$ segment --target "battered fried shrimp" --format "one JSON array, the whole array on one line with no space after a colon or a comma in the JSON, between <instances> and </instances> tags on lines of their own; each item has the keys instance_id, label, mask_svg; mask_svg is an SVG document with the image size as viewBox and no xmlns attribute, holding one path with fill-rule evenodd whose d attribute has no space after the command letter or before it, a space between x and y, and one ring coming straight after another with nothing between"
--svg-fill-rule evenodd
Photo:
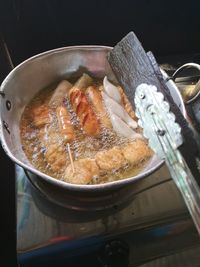
<instances>
[{"instance_id":1,"label":"battered fried shrimp","mask_svg":"<svg viewBox=\"0 0 200 267\"><path fill-rule=\"evenodd\" d=\"M80 159L76 161L74 161L74 169L75 171L73 173L72 166L70 165L67 166L64 176L64 181L67 182L75 184L86 184L90 183L93 178L94 177L98 177L99 175L99 168L96 163L94 159L87 158L83 159Z\"/></svg>"},{"instance_id":2,"label":"battered fried shrimp","mask_svg":"<svg viewBox=\"0 0 200 267\"><path fill-rule=\"evenodd\" d=\"M137 139L129 143L124 147L122 148L122 152L125 158L128 162L134 166L138 164L151 157L153 153L151 149L150 149L145 141L141 139Z\"/></svg>"},{"instance_id":3,"label":"battered fried shrimp","mask_svg":"<svg viewBox=\"0 0 200 267\"><path fill-rule=\"evenodd\" d=\"M50 100L49 103L49 107L54 108L55 108L63 104L63 100L64 98L67 94L72 86L73 85L66 80L62 80L58 85L54 91L53 95L52 95Z\"/></svg>"},{"instance_id":4,"label":"battered fried shrimp","mask_svg":"<svg viewBox=\"0 0 200 267\"><path fill-rule=\"evenodd\" d=\"M121 95L121 97L122 103L125 109L129 115L133 120L137 120L137 118L131 104L123 90L119 85L118 88Z\"/></svg>"},{"instance_id":5,"label":"battered fried shrimp","mask_svg":"<svg viewBox=\"0 0 200 267\"><path fill-rule=\"evenodd\" d=\"M47 105L43 104L44 105L37 106L32 109L33 124L36 128L40 128L45 126L45 125L50 123L51 119L49 112L49 109Z\"/></svg>"},{"instance_id":6,"label":"battered fried shrimp","mask_svg":"<svg viewBox=\"0 0 200 267\"><path fill-rule=\"evenodd\" d=\"M112 128L112 124L110 120L106 109L103 103L102 95L101 94L100 90L99 90L93 86L89 86L86 90L86 94L88 97L93 106L95 112L98 116L101 123L105 128L109 128L110 129Z\"/></svg>"},{"instance_id":7,"label":"battered fried shrimp","mask_svg":"<svg viewBox=\"0 0 200 267\"><path fill-rule=\"evenodd\" d=\"M60 106L56 108L56 113L59 126L60 133L62 134L65 141L65 143L69 143L75 139L75 135L73 127L71 123L70 116L70 115L65 106Z\"/></svg>"},{"instance_id":8,"label":"battered fried shrimp","mask_svg":"<svg viewBox=\"0 0 200 267\"><path fill-rule=\"evenodd\" d=\"M96 162L99 167L101 170L110 171L114 169L118 169L124 166L127 162L120 149L120 148L115 146L115 147L112 148L108 150L98 152L95 157Z\"/></svg>"}]
</instances>

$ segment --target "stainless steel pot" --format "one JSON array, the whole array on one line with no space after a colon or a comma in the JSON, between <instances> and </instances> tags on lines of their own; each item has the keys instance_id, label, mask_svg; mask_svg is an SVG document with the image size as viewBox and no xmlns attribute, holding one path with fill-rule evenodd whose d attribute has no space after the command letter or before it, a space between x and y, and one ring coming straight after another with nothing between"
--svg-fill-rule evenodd
<instances>
[{"instance_id":1,"label":"stainless steel pot","mask_svg":"<svg viewBox=\"0 0 200 267\"><path fill-rule=\"evenodd\" d=\"M155 154L143 171L136 176L121 180L105 184L95 185L81 185L69 184L55 179L43 173L35 168L28 160L22 148L20 137L20 132L19 125L21 116L24 108L38 91L56 81L76 75L78 75L85 71L96 77L104 77L106 74L110 80L116 80L106 59L107 53L113 48L102 46L71 46L57 49L45 52L30 58L19 65L6 77L1 86L0 112L1 130L1 140L3 148L9 157L16 163L31 173L32 177L37 177L37 181L57 188L66 191L87 193L91 192L99 194L122 188L146 177L157 170L163 163ZM179 91L173 81L168 81L167 83L172 96L185 116L185 108ZM163 77L167 78L166 74L163 70Z\"/></svg>"}]
</instances>

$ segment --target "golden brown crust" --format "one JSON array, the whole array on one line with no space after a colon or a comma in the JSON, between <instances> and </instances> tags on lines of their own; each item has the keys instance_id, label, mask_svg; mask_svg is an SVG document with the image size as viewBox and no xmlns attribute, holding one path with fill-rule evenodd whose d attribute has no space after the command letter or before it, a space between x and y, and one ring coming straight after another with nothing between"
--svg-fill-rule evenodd
<instances>
[{"instance_id":1,"label":"golden brown crust","mask_svg":"<svg viewBox=\"0 0 200 267\"><path fill-rule=\"evenodd\" d=\"M90 183L93 177L99 176L99 169L94 159L91 159L87 158L85 159L80 159L76 161L74 161L74 168L75 172L74 173L71 165L69 165L66 169L64 177L64 181L75 184L86 184Z\"/></svg>"},{"instance_id":2,"label":"golden brown crust","mask_svg":"<svg viewBox=\"0 0 200 267\"><path fill-rule=\"evenodd\" d=\"M133 141L122 148L122 152L126 160L131 164L135 166L135 165L139 164L143 161L151 157L152 155L152 151L149 147L144 140L140 139L135 139L137 140Z\"/></svg>"},{"instance_id":3,"label":"golden brown crust","mask_svg":"<svg viewBox=\"0 0 200 267\"><path fill-rule=\"evenodd\" d=\"M66 149L64 145L62 136L61 136L59 132L58 134L54 128L44 127L46 128L41 128L40 131L39 136L41 145L43 146L45 150L44 153L44 157L46 161L49 165L52 170L57 173L62 173L64 170L66 165L69 160L67 156L67 154Z\"/></svg>"},{"instance_id":4,"label":"golden brown crust","mask_svg":"<svg viewBox=\"0 0 200 267\"><path fill-rule=\"evenodd\" d=\"M60 132L62 135L65 141L65 143L68 143L74 140L75 139L75 135L73 127L71 123L70 115L65 106L60 106L56 108L56 112L59 128Z\"/></svg>"},{"instance_id":5,"label":"golden brown crust","mask_svg":"<svg viewBox=\"0 0 200 267\"><path fill-rule=\"evenodd\" d=\"M101 170L110 171L114 169L118 169L122 167L126 164L126 161L122 153L120 148L115 146L115 147L112 148L108 150L101 151L96 154L95 159L97 164Z\"/></svg>"},{"instance_id":6,"label":"golden brown crust","mask_svg":"<svg viewBox=\"0 0 200 267\"><path fill-rule=\"evenodd\" d=\"M36 106L32 108L32 112L33 122L34 127L39 128L43 127L44 126L49 123L50 123L50 118L49 109L47 105L44 104L40 106Z\"/></svg>"},{"instance_id":7,"label":"golden brown crust","mask_svg":"<svg viewBox=\"0 0 200 267\"><path fill-rule=\"evenodd\" d=\"M87 134L93 136L94 136L98 135L100 131L100 127L98 119L86 97L85 93L80 90L79 88L73 87L74 88L70 90L69 98L72 105L73 109L77 115L77 116L79 119L81 125L86 133Z\"/></svg>"},{"instance_id":8,"label":"golden brown crust","mask_svg":"<svg viewBox=\"0 0 200 267\"><path fill-rule=\"evenodd\" d=\"M129 115L133 120L137 120L137 118L131 104L123 90L119 85L118 88L121 95L122 101L122 103L125 109Z\"/></svg>"}]
</instances>

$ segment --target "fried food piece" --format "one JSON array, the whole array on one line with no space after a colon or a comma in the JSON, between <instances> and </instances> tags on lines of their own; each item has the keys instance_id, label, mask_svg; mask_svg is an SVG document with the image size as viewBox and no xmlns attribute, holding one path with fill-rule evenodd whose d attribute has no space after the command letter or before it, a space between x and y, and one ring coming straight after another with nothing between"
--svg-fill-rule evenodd
<instances>
[{"instance_id":1,"label":"fried food piece","mask_svg":"<svg viewBox=\"0 0 200 267\"><path fill-rule=\"evenodd\" d=\"M119 85L118 88L121 95L121 97L122 103L125 109L129 115L133 120L137 120L137 118L131 104L123 90Z\"/></svg>"},{"instance_id":2,"label":"fried food piece","mask_svg":"<svg viewBox=\"0 0 200 267\"><path fill-rule=\"evenodd\" d=\"M99 168L96 163L94 159L87 158L83 159L80 159L76 161L74 161L74 174L73 172L71 164L67 166L64 177L64 181L67 182L75 184L86 184L90 183L93 177L98 177L99 175Z\"/></svg>"},{"instance_id":3,"label":"fried food piece","mask_svg":"<svg viewBox=\"0 0 200 267\"><path fill-rule=\"evenodd\" d=\"M56 108L56 112L59 128L61 134L62 134L65 141L65 143L69 143L75 139L75 135L73 127L71 123L71 120L70 115L65 106L60 106Z\"/></svg>"},{"instance_id":4,"label":"fried food piece","mask_svg":"<svg viewBox=\"0 0 200 267\"><path fill-rule=\"evenodd\" d=\"M43 127L51 122L51 118L49 113L49 109L47 105L43 104L43 105L33 107L32 112L33 125L37 128L39 128Z\"/></svg>"},{"instance_id":5,"label":"fried food piece","mask_svg":"<svg viewBox=\"0 0 200 267\"><path fill-rule=\"evenodd\" d=\"M88 101L84 92L77 88L72 88L72 90L70 90L70 96L69 94L71 104L72 104L73 109L77 115L78 118L82 127L83 128L87 135L94 136L98 135L100 131L100 127L99 122L96 115L93 110Z\"/></svg>"},{"instance_id":6,"label":"fried food piece","mask_svg":"<svg viewBox=\"0 0 200 267\"><path fill-rule=\"evenodd\" d=\"M64 97L67 96L67 95L69 91L72 86L73 85L66 80L62 80L58 85L55 90L49 102L49 107L54 108L55 108L63 104Z\"/></svg>"},{"instance_id":7,"label":"fried food piece","mask_svg":"<svg viewBox=\"0 0 200 267\"><path fill-rule=\"evenodd\" d=\"M84 92L85 89L93 82L92 78L88 75L87 74L83 74L69 91L69 98L74 111L79 119L81 125L84 130L88 135L93 136L98 135L100 130L99 123L98 119L97 119L96 115L91 107L89 102L88 101Z\"/></svg>"},{"instance_id":8,"label":"fried food piece","mask_svg":"<svg viewBox=\"0 0 200 267\"><path fill-rule=\"evenodd\" d=\"M42 128L40 129L40 133L38 134L41 144L44 148L45 149L44 156L44 157L46 161L50 166L50 167L54 172L59 173L63 172L65 168L66 165L69 161L63 139L59 132L57 134L56 130L47 126L47 127Z\"/></svg>"},{"instance_id":9,"label":"fried food piece","mask_svg":"<svg viewBox=\"0 0 200 267\"><path fill-rule=\"evenodd\" d=\"M45 153L45 156L46 160L50 165L51 169L55 172L59 173L63 171L65 166L66 166L67 159L66 152L64 148L65 147L60 146L56 144L51 144L47 149Z\"/></svg>"},{"instance_id":10,"label":"fried food piece","mask_svg":"<svg viewBox=\"0 0 200 267\"><path fill-rule=\"evenodd\" d=\"M118 169L124 166L127 162L124 157L120 149L120 148L115 146L115 147L112 148L108 150L98 152L95 157L96 162L99 167L101 170L110 171L114 169Z\"/></svg>"},{"instance_id":11,"label":"fried food piece","mask_svg":"<svg viewBox=\"0 0 200 267\"><path fill-rule=\"evenodd\" d=\"M41 146L43 146L45 150L44 155L45 160L50 166L53 171L57 173L63 172L65 167L69 160L67 155L66 148L65 144L73 140L75 136L74 135L73 126L71 125L70 118L69 114L67 110L63 105L64 98L67 94L72 86L68 81L64 80L59 83L54 92L47 106L42 105L38 108L34 114L34 118L35 124L40 125L40 130L38 136L40 140ZM55 130L55 125L50 125L50 120L51 114L54 109L56 109L56 114L59 128L60 132L56 128Z\"/></svg>"},{"instance_id":12,"label":"fried food piece","mask_svg":"<svg viewBox=\"0 0 200 267\"><path fill-rule=\"evenodd\" d=\"M139 164L143 161L151 157L153 153L152 151L144 140L140 139L136 139L122 148L122 152L125 158L128 162L134 166Z\"/></svg>"},{"instance_id":13,"label":"fried food piece","mask_svg":"<svg viewBox=\"0 0 200 267\"><path fill-rule=\"evenodd\" d=\"M63 137L66 143L70 142L75 139L75 135L73 127L71 123L71 120L69 112L68 112L66 107L65 107L63 102L69 91L72 86L73 85L66 80L62 80L58 85L55 90L49 102L49 106L53 111L55 110L56 115L60 132Z\"/></svg>"},{"instance_id":14,"label":"fried food piece","mask_svg":"<svg viewBox=\"0 0 200 267\"><path fill-rule=\"evenodd\" d=\"M103 103L103 101L101 93L99 89L94 87L95 86L89 86L86 90L86 94L88 97L93 106L95 112L98 116L101 123L105 128L112 129L112 124L109 117L106 109Z\"/></svg>"}]
</instances>

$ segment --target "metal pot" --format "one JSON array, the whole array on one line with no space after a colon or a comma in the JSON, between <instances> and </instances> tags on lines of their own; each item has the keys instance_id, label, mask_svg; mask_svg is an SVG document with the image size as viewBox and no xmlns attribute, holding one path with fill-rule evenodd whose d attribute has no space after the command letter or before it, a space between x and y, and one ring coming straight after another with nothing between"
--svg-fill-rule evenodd
<instances>
[{"instance_id":1,"label":"metal pot","mask_svg":"<svg viewBox=\"0 0 200 267\"><path fill-rule=\"evenodd\" d=\"M107 61L107 53L113 48L104 46L73 46L56 49L39 54L30 58L19 65L6 77L1 86L0 112L1 128L1 140L3 148L9 157L17 164L21 166L31 174L33 183L42 183L62 191L85 194L104 194L102 193L118 190L130 185L148 176L159 168L164 163L155 154L143 171L134 177L104 184L94 185L76 185L57 180L43 173L35 168L28 160L22 148L20 137L20 132L19 125L21 116L24 108L38 91L56 81L76 75L79 75L85 71L95 77L104 77L106 74L110 80L116 80ZM179 91L173 81L166 81L173 98L185 116L185 108ZM163 70L163 76L166 80L167 76Z\"/></svg>"}]
</instances>

